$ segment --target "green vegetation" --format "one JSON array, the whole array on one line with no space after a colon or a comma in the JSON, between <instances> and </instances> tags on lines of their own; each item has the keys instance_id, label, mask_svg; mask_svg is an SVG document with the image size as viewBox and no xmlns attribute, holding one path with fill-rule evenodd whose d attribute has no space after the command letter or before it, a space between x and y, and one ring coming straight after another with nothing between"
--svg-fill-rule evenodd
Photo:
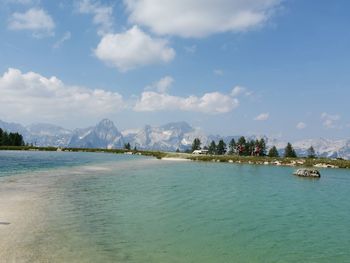
<instances>
[{"instance_id":1,"label":"green vegetation","mask_svg":"<svg viewBox=\"0 0 350 263\"><path fill-rule=\"evenodd\" d=\"M237 142L233 138L229 143L227 152L227 146L225 142L221 139L217 144L213 140L207 147L209 154L224 155L226 154L244 156L266 156L266 143L264 139L247 141L245 137L241 136ZM192 148L192 153L196 145L195 151L200 149L200 144L198 144L199 139L197 138L193 141Z\"/></svg>"},{"instance_id":2,"label":"green vegetation","mask_svg":"<svg viewBox=\"0 0 350 263\"><path fill-rule=\"evenodd\" d=\"M124 144L124 149L129 150L131 150L131 146L129 142Z\"/></svg>"},{"instance_id":3,"label":"green vegetation","mask_svg":"<svg viewBox=\"0 0 350 263\"><path fill-rule=\"evenodd\" d=\"M224 155L226 152L226 146L225 142L221 139L220 141L219 139L219 142L217 146L217 154L220 155Z\"/></svg>"},{"instance_id":4,"label":"green vegetation","mask_svg":"<svg viewBox=\"0 0 350 263\"><path fill-rule=\"evenodd\" d=\"M8 133L0 128L0 146L24 146L23 136L18 133Z\"/></svg>"},{"instance_id":5,"label":"green vegetation","mask_svg":"<svg viewBox=\"0 0 350 263\"><path fill-rule=\"evenodd\" d=\"M308 158L315 158L316 156L315 150L314 149L312 145L308 150Z\"/></svg>"},{"instance_id":6,"label":"green vegetation","mask_svg":"<svg viewBox=\"0 0 350 263\"><path fill-rule=\"evenodd\" d=\"M277 146L273 146L269 151L268 156L271 157L279 157L279 153L276 147Z\"/></svg>"},{"instance_id":7,"label":"green vegetation","mask_svg":"<svg viewBox=\"0 0 350 263\"><path fill-rule=\"evenodd\" d=\"M215 141L212 141L209 146L208 149L208 153L214 155L212 154L217 154L217 147Z\"/></svg>"},{"instance_id":8,"label":"green vegetation","mask_svg":"<svg viewBox=\"0 0 350 263\"><path fill-rule=\"evenodd\" d=\"M195 138L192 144L191 150L192 152L196 150L200 150L201 148L201 142L199 138Z\"/></svg>"},{"instance_id":9,"label":"green vegetation","mask_svg":"<svg viewBox=\"0 0 350 263\"><path fill-rule=\"evenodd\" d=\"M285 149L284 156L286 158L296 158L297 156L295 151L291 144L292 143L288 143Z\"/></svg>"}]
</instances>

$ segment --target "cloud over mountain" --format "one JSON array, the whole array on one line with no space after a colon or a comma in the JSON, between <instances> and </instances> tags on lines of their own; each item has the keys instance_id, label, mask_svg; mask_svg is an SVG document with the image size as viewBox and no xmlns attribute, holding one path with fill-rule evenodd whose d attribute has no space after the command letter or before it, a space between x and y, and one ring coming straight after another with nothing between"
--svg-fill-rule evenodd
<instances>
[{"instance_id":1,"label":"cloud over mountain","mask_svg":"<svg viewBox=\"0 0 350 263\"><path fill-rule=\"evenodd\" d=\"M56 120L64 120L69 116L70 121L74 121L80 120L85 117L90 117L100 118L120 111L125 105L122 96L115 92L111 92L100 89L93 89L77 86L66 85L62 81L55 77L48 78L33 72L23 73L17 69L11 68L0 77L0 112L8 118L24 121L33 120L43 121L55 119Z\"/></svg>"}]
</instances>

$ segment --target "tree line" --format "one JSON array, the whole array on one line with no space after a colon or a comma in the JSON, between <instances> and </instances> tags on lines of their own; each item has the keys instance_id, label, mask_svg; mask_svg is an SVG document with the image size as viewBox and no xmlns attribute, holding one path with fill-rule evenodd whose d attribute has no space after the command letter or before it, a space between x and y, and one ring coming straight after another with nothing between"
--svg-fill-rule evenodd
<instances>
[{"instance_id":1,"label":"tree line","mask_svg":"<svg viewBox=\"0 0 350 263\"><path fill-rule=\"evenodd\" d=\"M202 149L208 151L208 154L217 155L223 155L225 154L243 156L259 156L280 157L279 151L277 150L276 146L272 146L268 151L267 149L266 142L263 138L254 140L248 140L243 136L236 141L233 137L227 147L226 143L221 139L217 144L214 140L207 146L201 147L201 142L199 138L195 138L192 144L191 150L193 151ZM297 155L291 143L288 143L284 150L284 154L283 157L288 158L296 158ZM308 150L308 158L315 158L316 156L314 148L311 146Z\"/></svg>"},{"instance_id":2,"label":"tree line","mask_svg":"<svg viewBox=\"0 0 350 263\"><path fill-rule=\"evenodd\" d=\"M25 144L22 135L16 132L17 133L9 133L5 131L0 128L0 146L24 146Z\"/></svg>"}]
</instances>

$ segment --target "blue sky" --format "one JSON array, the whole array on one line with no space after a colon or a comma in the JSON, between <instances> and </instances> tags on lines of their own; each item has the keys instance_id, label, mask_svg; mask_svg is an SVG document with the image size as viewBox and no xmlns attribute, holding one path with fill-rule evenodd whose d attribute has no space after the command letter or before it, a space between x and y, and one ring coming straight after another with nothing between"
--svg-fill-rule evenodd
<instances>
[{"instance_id":1,"label":"blue sky","mask_svg":"<svg viewBox=\"0 0 350 263\"><path fill-rule=\"evenodd\" d=\"M241 1L236 0L200 1L141 0L107 1L80 0L72 1L24 0L1 0L0 8L0 119L28 124L35 122L49 122L70 128L91 125L105 117L112 119L120 129L141 127L146 124L157 125L173 121L186 121L208 133L227 135L244 134L260 134L291 139L322 137L333 138L349 138L350 122L348 101L350 97L350 17L348 13L350 6L348 1L257 0Z\"/></svg>"}]
</instances>

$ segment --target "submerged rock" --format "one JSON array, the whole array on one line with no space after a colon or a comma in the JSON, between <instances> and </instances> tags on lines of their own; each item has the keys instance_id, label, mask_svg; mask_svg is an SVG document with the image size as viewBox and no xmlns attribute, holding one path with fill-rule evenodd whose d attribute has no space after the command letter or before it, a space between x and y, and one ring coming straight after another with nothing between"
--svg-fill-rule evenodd
<instances>
[{"instance_id":1,"label":"submerged rock","mask_svg":"<svg viewBox=\"0 0 350 263\"><path fill-rule=\"evenodd\" d=\"M320 178L321 176L321 175L319 171L315 169L299 169L293 174L301 177L305 177Z\"/></svg>"}]
</instances>

